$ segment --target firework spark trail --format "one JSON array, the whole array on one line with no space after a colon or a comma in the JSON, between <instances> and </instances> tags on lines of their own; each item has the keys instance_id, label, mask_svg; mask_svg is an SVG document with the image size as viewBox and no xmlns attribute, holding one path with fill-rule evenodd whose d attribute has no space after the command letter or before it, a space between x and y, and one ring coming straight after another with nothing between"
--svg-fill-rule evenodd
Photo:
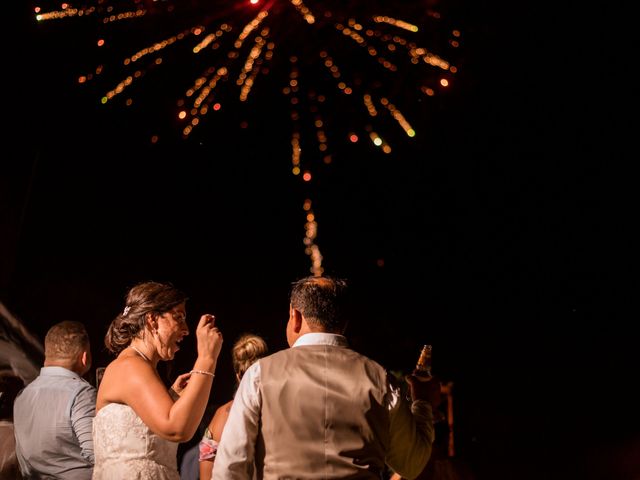
<instances>
[{"instance_id":1,"label":"firework spark trail","mask_svg":"<svg viewBox=\"0 0 640 480\"><path fill-rule=\"evenodd\" d=\"M119 63L129 71L100 97L102 103L111 103L159 68L172 68L165 54L183 44L193 56L189 61L195 64L207 64L184 91L183 97L178 99L176 115L180 122L182 137L186 139L205 124L204 117L215 112L218 116L235 99L242 104L249 103L261 76L282 74L284 84L279 90L288 101L291 126L291 172L310 188L322 165L330 165L334 158L329 140L356 143L366 138L385 155L393 151L389 140L398 128L410 139L418 135L410 114L403 111L408 101L394 98L399 92L387 87L395 82L389 76L416 69L415 94L431 97L449 84L458 69L432 49L417 44L422 27L418 23L385 15L367 13L365 20L357 20L355 15L333 11L323 1L307 5L300 0L271 0L264 5L234 4L233 8L214 8L189 27L177 28L177 33L136 49ZM97 6L77 8L65 3L61 9L45 12L40 8L36 9L36 19L40 22L80 17L91 18L105 26L156 16L171 18L178 3L169 1L157 6L148 2L134 1L135 8L120 3L120 12L115 11L117 5L99 1ZM316 215L311 208L311 194L307 194L304 204L305 217L305 251L312 261L311 271L316 275L322 272L322 256L315 241L318 230ZM78 83L97 83L99 76L108 81L113 75L107 64L100 64L89 73L78 77ZM454 29L446 33L451 37L447 43L452 49L460 45L460 31ZM379 77L362 71L372 66L379 69ZM429 19L439 21L440 13L426 10ZM239 32L232 41L227 40L234 31ZM124 103L131 106L133 99L127 98Z\"/></svg>"},{"instance_id":2,"label":"firework spark trail","mask_svg":"<svg viewBox=\"0 0 640 480\"><path fill-rule=\"evenodd\" d=\"M230 70L230 64L218 68L210 67L206 71L186 93L185 97L191 97L200 91L200 95L195 98L189 111L179 111L179 118L187 123L183 130L183 135L186 137L190 135L194 127L200 123L200 117L207 114L213 99L213 93L220 80L225 79ZM255 46L250 52L236 83L241 86L240 101L246 101L251 87L259 70L253 68L253 65L260 56L265 43L264 36L268 36L268 29L264 29L261 36L255 39ZM245 41L260 25L269 13L262 10L253 20L246 24L233 44L233 49L227 54L227 58L232 61L240 56L240 51ZM232 27L224 23L216 32L215 37L220 38L224 32L232 31ZM184 99L178 102L179 107L185 104ZM218 42L211 45L219 48ZM267 47L271 50L273 45ZM250 76L246 78L249 71Z\"/></svg>"}]
</instances>

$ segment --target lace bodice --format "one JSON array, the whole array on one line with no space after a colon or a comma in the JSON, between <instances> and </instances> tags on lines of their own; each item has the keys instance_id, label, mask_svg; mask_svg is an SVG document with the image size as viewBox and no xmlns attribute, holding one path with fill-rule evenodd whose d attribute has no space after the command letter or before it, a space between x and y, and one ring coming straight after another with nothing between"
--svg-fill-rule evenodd
<instances>
[{"instance_id":1,"label":"lace bodice","mask_svg":"<svg viewBox=\"0 0 640 480\"><path fill-rule=\"evenodd\" d=\"M95 458L95 463L92 480L180 480L177 465L177 453L178 443L165 440L152 432L129 405L112 403L105 406L95 416L93 426L93 435Z\"/></svg>"}]
</instances>

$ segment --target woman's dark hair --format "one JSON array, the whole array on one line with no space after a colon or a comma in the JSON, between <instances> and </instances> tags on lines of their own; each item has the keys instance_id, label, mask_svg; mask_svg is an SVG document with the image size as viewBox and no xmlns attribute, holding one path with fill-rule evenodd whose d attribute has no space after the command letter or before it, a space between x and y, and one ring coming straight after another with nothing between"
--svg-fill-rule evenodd
<instances>
[{"instance_id":1,"label":"woman's dark hair","mask_svg":"<svg viewBox=\"0 0 640 480\"><path fill-rule=\"evenodd\" d=\"M110 324L104 340L106 348L116 356L129 345L132 339L137 337L145 330L146 314L150 313L155 316L161 315L171 310L176 306L186 301L188 296L170 284L150 281L137 284L129 290L126 296L124 309Z\"/></svg>"}]
</instances>

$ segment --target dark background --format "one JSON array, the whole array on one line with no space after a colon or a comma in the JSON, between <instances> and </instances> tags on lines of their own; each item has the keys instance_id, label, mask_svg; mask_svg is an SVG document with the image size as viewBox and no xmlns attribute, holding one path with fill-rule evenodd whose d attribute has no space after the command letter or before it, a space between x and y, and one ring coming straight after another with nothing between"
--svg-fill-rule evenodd
<instances>
[{"instance_id":1,"label":"dark background","mask_svg":"<svg viewBox=\"0 0 640 480\"><path fill-rule=\"evenodd\" d=\"M344 132L367 122L316 76L310 86L328 92L327 126L333 162L327 166L307 148L302 154L315 179L307 185L291 174L289 106L280 91L287 69L276 62L257 83L248 106L221 97L225 114L208 120L185 141L174 118L175 100L201 69L184 50L165 54L164 63L131 89L132 108L120 101L104 106L97 99L123 77L113 70L123 57L196 21L236 20L245 14L241 4L185 2L184 10L161 12L130 25L103 26L87 17L37 24L29 1L18 16L25 33L8 55L7 127L0 195L2 216L1 300L41 340L51 324L65 319L82 320L91 331L96 368L109 362L101 340L130 286L144 280L171 281L190 295L188 311L193 327L202 312L215 313L226 340L211 400L222 404L234 391L228 352L237 334L249 330L264 335L273 351L284 348L289 282L309 274L310 261L304 252L304 198L312 198L324 271L351 280L357 314L348 329L352 346L393 370L409 371L424 343L434 344L434 372L454 382L457 457L470 466L479 479L566 478L640 479L640 438L635 389L638 361L633 328L635 290L633 154L625 84L629 67L625 30L616 28L618 12L603 7L591 12L473 2L313 2L311 8L351 11L359 18L382 10L397 18L414 18L432 27L419 39L459 67L450 89L428 98L415 87L422 82L432 84L437 76L429 69L402 69L394 76L365 61L342 40L327 40L330 49L344 55L345 72L385 91L414 120L416 139L403 138L388 124L379 130L395 148L386 156L365 141L346 143ZM279 48L315 52L327 32L309 34L284 18L273 36ZM162 373L169 378L189 368L196 353L187 346ZM107 65L105 76L91 85L78 86L75 79L98 64ZM461 29L461 48L453 50L447 46L449 26ZM424 13L428 7L443 13L437 24ZM97 37L109 40L106 52L95 47Z\"/></svg>"}]
</instances>

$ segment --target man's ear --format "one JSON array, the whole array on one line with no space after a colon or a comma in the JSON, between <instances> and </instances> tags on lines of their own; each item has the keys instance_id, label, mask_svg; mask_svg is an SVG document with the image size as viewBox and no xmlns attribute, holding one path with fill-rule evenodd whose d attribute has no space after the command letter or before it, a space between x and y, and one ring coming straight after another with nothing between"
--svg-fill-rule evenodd
<instances>
[{"instance_id":1,"label":"man's ear","mask_svg":"<svg viewBox=\"0 0 640 480\"><path fill-rule=\"evenodd\" d=\"M89 358L88 353L86 350L82 352L81 358L81 362L83 366L83 367L87 368L90 366L89 363Z\"/></svg>"},{"instance_id":2,"label":"man's ear","mask_svg":"<svg viewBox=\"0 0 640 480\"><path fill-rule=\"evenodd\" d=\"M301 332L303 325L303 318L302 313L298 310L294 308L292 308L291 317L292 315L292 329L294 333L298 334Z\"/></svg>"},{"instance_id":3,"label":"man's ear","mask_svg":"<svg viewBox=\"0 0 640 480\"><path fill-rule=\"evenodd\" d=\"M75 368L76 368L75 372L82 376L86 374L90 370L91 366L92 360L91 354L89 350L83 350L81 354L77 357L76 364Z\"/></svg>"}]
</instances>

